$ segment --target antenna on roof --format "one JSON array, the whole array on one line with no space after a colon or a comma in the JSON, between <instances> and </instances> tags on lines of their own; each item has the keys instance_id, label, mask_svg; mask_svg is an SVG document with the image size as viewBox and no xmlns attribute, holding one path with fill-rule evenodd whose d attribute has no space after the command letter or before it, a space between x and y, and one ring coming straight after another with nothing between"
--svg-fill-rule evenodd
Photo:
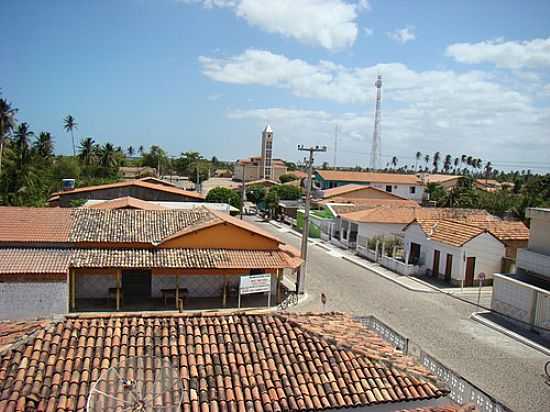
<instances>
[{"instance_id":1,"label":"antenna on roof","mask_svg":"<svg viewBox=\"0 0 550 412\"><path fill-rule=\"evenodd\" d=\"M112 367L104 371L96 382L92 384L86 408L88 412L122 411L133 412L157 411L164 412L179 412L183 398L183 389L179 374L178 368L172 364L168 358L154 357L151 352L152 347L148 347L144 356L132 357L125 359L121 357L117 367ZM195 397L199 396L195 391Z\"/></svg>"}]
</instances>

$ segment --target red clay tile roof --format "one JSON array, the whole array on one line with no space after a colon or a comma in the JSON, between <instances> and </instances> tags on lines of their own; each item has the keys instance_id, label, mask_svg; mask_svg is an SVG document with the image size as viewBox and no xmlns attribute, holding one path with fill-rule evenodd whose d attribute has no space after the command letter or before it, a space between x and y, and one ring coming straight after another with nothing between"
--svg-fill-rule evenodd
<instances>
[{"instance_id":1,"label":"red clay tile roof","mask_svg":"<svg viewBox=\"0 0 550 412\"><path fill-rule=\"evenodd\" d=\"M412 223L418 223L422 230L430 239L454 246L461 246L483 233L487 231L474 225L459 222L444 220L419 220Z\"/></svg>"},{"instance_id":2,"label":"red clay tile roof","mask_svg":"<svg viewBox=\"0 0 550 412\"><path fill-rule=\"evenodd\" d=\"M354 192L359 191L372 192L376 193L381 192L390 199L405 200L404 198L394 194L369 186L357 184L347 184L345 185L336 187L328 189L323 190L323 199L328 199L340 196L345 194Z\"/></svg>"},{"instance_id":3,"label":"red clay tile roof","mask_svg":"<svg viewBox=\"0 0 550 412\"><path fill-rule=\"evenodd\" d=\"M157 204L153 202L150 202L135 198L130 196L126 196L93 204L85 207L93 209L108 209L112 210L117 209L128 209L151 210L167 210L167 208L163 206Z\"/></svg>"},{"instance_id":4,"label":"red clay tile roof","mask_svg":"<svg viewBox=\"0 0 550 412\"><path fill-rule=\"evenodd\" d=\"M47 326L50 321L10 321L0 322L0 353L4 351L9 346L17 341L25 338L30 335L38 329Z\"/></svg>"},{"instance_id":5,"label":"red clay tile roof","mask_svg":"<svg viewBox=\"0 0 550 412\"><path fill-rule=\"evenodd\" d=\"M302 261L285 250L247 250L225 249L190 249L172 248L150 249L97 249L74 249L71 255L70 266L77 268L170 268L193 269L219 269L290 268L298 267Z\"/></svg>"},{"instance_id":6,"label":"red clay tile roof","mask_svg":"<svg viewBox=\"0 0 550 412\"><path fill-rule=\"evenodd\" d=\"M187 412L247 411L268 412L318 410L396 403L402 408L410 401L440 398L448 393L420 364L408 359L383 341L376 333L363 328L345 315L327 314L316 316L250 315L224 315L140 314L96 315L92 317L70 316L63 322L55 322L37 331L31 339L12 346L10 351L0 354L0 411L84 411L91 387L107 369L114 368L124 376L133 371L137 382L141 383L141 376L152 381L160 371L147 361L143 376L137 370L130 371L125 369L136 356L152 360L152 354L173 364L183 386L181 410ZM339 340L339 331L349 329L357 332L350 344ZM166 403L174 402L172 395L162 399Z\"/></svg>"},{"instance_id":7,"label":"red clay tile roof","mask_svg":"<svg viewBox=\"0 0 550 412\"><path fill-rule=\"evenodd\" d=\"M0 207L0 243L5 242L16 243L20 242L43 243L64 243L68 241L73 219L71 209L55 208L37 208L15 207Z\"/></svg>"},{"instance_id":8,"label":"red clay tile roof","mask_svg":"<svg viewBox=\"0 0 550 412\"><path fill-rule=\"evenodd\" d=\"M71 250L69 249L49 248L0 248L0 275L13 274L66 274L69 266Z\"/></svg>"},{"instance_id":9,"label":"red clay tile roof","mask_svg":"<svg viewBox=\"0 0 550 412\"><path fill-rule=\"evenodd\" d=\"M402 207L413 207L417 208L421 206L416 202L412 200L386 199L355 199L351 200L347 199L343 202L339 202L339 198L334 198L334 204L331 200L317 202L320 204L325 206L330 205L331 207L336 213L341 214L362 211L382 206L395 208Z\"/></svg>"},{"instance_id":10,"label":"red clay tile roof","mask_svg":"<svg viewBox=\"0 0 550 412\"><path fill-rule=\"evenodd\" d=\"M443 208L405 207L397 207L382 206L374 208L341 214L342 218L356 222L367 223L385 223L406 224L411 222L416 219L419 220L426 220L430 221L443 219L454 220L458 222L482 222L487 221L491 222L498 221L498 218L494 217L484 210L476 209Z\"/></svg>"},{"instance_id":11,"label":"red clay tile roof","mask_svg":"<svg viewBox=\"0 0 550 412\"><path fill-rule=\"evenodd\" d=\"M504 241L513 240L529 240L529 230L526 225L522 222L518 221L497 221L495 222L476 222L475 225L485 229L499 239Z\"/></svg>"},{"instance_id":12,"label":"red clay tile roof","mask_svg":"<svg viewBox=\"0 0 550 412\"><path fill-rule=\"evenodd\" d=\"M152 183L147 180L132 180L100 185L77 188L73 190L53 193L49 201L57 199L65 195L70 194L86 192L104 189L133 186L155 190L179 195L190 198L204 200L205 196L199 193L182 189L161 183Z\"/></svg>"},{"instance_id":13,"label":"red clay tile roof","mask_svg":"<svg viewBox=\"0 0 550 412\"><path fill-rule=\"evenodd\" d=\"M324 180L369 183L389 183L413 185L421 185L422 183L420 179L415 174L380 173L348 171L328 170L317 170L316 173L320 175Z\"/></svg>"}]
</instances>

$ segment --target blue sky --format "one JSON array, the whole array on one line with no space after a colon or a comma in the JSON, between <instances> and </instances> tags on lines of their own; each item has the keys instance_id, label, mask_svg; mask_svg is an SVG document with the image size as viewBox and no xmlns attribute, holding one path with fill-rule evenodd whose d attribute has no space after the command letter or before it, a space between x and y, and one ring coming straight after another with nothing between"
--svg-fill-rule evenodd
<instances>
[{"instance_id":1,"label":"blue sky","mask_svg":"<svg viewBox=\"0 0 550 412\"><path fill-rule=\"evenodd\" d=\"M110 141L122 147L159 144L173 154L192 149L227 160L258 154L260 131L268 120L275 132L274 155L299 161L296 143L329 145L329 152L318 159L333 162L334 127L339 126L337 164L368 166L374 115L374 79L379 72L384 78L382 110L382 145L383 161L396 154L402 164L412 164L415 151L460 155L464 153L492 161L497 168L513 167L550 170L550 1L451 1L237 0L3 1L0 5L0 49L2 95L19 108L19 120L29 122L34 131L48 130L54 134L59 152L70 152L70 140L62 128L63 117L70 112L79 122L78 137L92 136L98 142Z\"/></svg>"}]
</instances>

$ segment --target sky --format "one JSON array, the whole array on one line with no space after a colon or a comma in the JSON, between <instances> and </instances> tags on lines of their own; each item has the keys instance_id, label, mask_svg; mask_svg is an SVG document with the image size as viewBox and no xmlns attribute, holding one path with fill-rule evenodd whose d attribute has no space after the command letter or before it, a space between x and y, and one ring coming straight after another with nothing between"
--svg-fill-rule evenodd
<instances>
[{"instance_id":1,"label":"sky","mask_svg":"<svg viewBox=\"0 0 550 412\"><path fill-rule=\"evenodd\" d=\"M78 122L77 138L91 137L100 143L111 142L122 147L159 144L173 155L193 150L228 161L259 154L261 131L268 121L274 132L274 156L294 161L304 159L296 149L297 144L328 146L328 152L317 156L317 161L333 163L336 128L337 132L336 163L340 166L369 166L373 130L376 89L373 84L378 74L382 75L382 162L397 156L401 166L414 164L415 152L469 155L491 161L496 169L550 170L550 1L519 1L291 0L51 0L1 0L0 9L0 87L2 95L18 108L18 121L27 121L35 132L51 131L59 153L71 153L70 137L63 131L63 118L70 113Z\"/></svg>"}]
</instances>

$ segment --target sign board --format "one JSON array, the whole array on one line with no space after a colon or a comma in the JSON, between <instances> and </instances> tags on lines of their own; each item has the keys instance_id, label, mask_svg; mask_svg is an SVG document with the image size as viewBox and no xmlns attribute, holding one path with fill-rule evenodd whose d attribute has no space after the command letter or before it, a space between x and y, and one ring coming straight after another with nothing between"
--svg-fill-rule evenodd
<instances>
[{"instance_id":1,"label":"sign board","mask_svg":"<svg viewBox=\"0 0 550 412\"><path fill-rule=\"evenodd\" d=\"M240 286L239 290L241 295L256 293L267 292L271 291L271 274L268 273L264 274L258 274L240 277Z\"/></svg>"}]
</instances>

